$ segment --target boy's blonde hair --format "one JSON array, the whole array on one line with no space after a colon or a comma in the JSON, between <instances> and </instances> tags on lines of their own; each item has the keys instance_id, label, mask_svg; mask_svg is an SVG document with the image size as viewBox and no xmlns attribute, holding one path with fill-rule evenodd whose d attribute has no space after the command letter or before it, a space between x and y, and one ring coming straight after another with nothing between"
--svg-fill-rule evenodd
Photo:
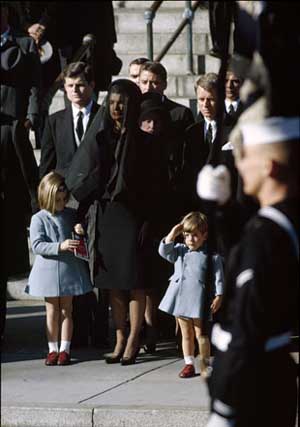
<instances>
[{"instance_id":1,"label":"boy's blonde hair","mask_svg":"<svg viewBox=\"0 0 300 427\"><path fill-rule=\"evenodd\" d=\"M208 230L208 223L206 215L200 212L191 212L185 216L182 220L181 223L183 226L183 232L192 232L196 230L197 229L203 234L207 232Z\"/></svg>"},{"instance_id":2,"label":"boy's blonde hair","mask_svg":"<svg viewBox=\"0 0 300 427\"><path fill-rule=\"evenodd\" d=\"M58 192L67 192L67 201L69 198L69 193L65 185L64 178L56 172L52 171L43 177L39 185L38 190L38 200L40 209L44 209L48 211L53 215L56 211L56 196Z\"/></svg>"}]
</instances>

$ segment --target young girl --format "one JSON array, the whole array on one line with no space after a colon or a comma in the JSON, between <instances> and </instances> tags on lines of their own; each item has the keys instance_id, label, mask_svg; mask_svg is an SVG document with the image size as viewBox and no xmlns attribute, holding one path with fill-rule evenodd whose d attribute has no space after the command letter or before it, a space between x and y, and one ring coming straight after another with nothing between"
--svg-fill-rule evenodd
<instances>
[{"instance_id":1,"label":"young girl","mask_svg":"<svg viewBox=\"0 0 300 427\"><path fill-rule=\"evenodd\" d=\"M207 218L201 212L191 212L183 218L182 222L174 226L167 236L161 242L159 248L160 255L170 262L175 264L175 269L169 286L160 304L159 309L175 316L178 322L182 335L182 344L185 366L179 374L180 378L188 378L195 375L194 358L194 345L196 337L199 346L200 356L200 368L201 376L205 378L209 375L210 344L208 337L202 334L202 324L204 304L205 282L207 258L207 252L202 248L207 238L208 230ZM213 314L220 308L223 289L223 272L222 261L220 255L213 255L213 275L215 290L215 296L210 307ZM185 244L175 243L175 238L183 233Z\"/></svg>"},{"instance_id":2,"label":"young girl","mask_svg":"<svg viewBox=\"0 0 300 427\"><path fill-rule=\"evenodd\" d=\"M46 324L49 352L45 361L46 366L59 365L66 365L70 363L70 345L73 331L72 310L72 299L74 295L79 295L91 291L92 287L86 262L74 256L74 250L80 242L72 239L73 227L78 232L82 228L80 224L75 225L76 210L65 207L69 198L69 194L62 177L54 172L50 172L41 180L38 190L38 199L41 210L32 217L30 228L30 238L33 252L36 256L34 264L30 274L26 292L33 296L45 296L46 312ZM60 348L58 348L59 334L61 338Z\"/></svg>"}]
</instances>

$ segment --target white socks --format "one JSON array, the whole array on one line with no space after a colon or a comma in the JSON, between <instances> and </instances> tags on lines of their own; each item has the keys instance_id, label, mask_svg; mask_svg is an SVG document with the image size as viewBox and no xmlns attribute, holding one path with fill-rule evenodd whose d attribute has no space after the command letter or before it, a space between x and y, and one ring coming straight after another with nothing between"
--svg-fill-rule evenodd
<instances>
[{"instance_id":1,"label":"white socks","mask_svg":"<svg viewBox=\"0 0 300 427\"><path fill-rule=\"evenodd\" d=\"M60 346L60 350L58 351L62 352L64 351L68 353L69 355L70 353L70 349L71 341L63 341L62 339Z\"/></svg>"},{"instance_id":2,"label":"white socks","mask_svg":"<svg viewBox=\"0 0 300 427\"><path fill-rule=\"evenodd\" d=\"M58 346L58 342L48 342L49 352L49 353L54 352L62 352L64 351L70 354L70 349L71 341L64 341L62 340L60 345L60 349Z\"/></svg>"},{"instance_id":3,"label":"white socks","mask_svg":"<svg viewBox=\"0 0 300 427\"><path fill-rule=\"evenodd\" d=\"M49 353L54 352L58 352L58 342L48 342L49 352Z\"/></svg>"},{"instance_id":4,"label":"white socks","mask_svg":"<svg viewBox=\"0 0 300 427\"><path fill-rule=\"evenodd\" d=\"M194 356L184 356L184 360L186 365L194 365L194 358L195 360Z\"/></svg>"}]
</instances>

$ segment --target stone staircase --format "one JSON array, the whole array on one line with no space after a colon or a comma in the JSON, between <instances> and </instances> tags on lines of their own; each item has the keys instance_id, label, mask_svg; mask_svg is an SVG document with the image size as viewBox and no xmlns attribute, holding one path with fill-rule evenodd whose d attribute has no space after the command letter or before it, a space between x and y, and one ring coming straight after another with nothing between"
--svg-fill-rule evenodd
<instances>
[{"instance_id":1,"label":"stone staircase","mask_svg":"<svg viewBox=\"0 0 300 427\"><path fill-rule=\"evenodd\" d=\"M167 96L188 106L191 100L195 98L194 87L194 82L199 74L212 71L218 71L220 61L208 55L208 51L211 46L209 31L208 9L202 6L195 11L193 23L193 66L195 75L187 75L187 27L181 34L161 61L168 71L168 87L166 91ZM134 58L147 56L147 44L146 23L144 17L145 10L151 6L154 1L114 1L114 10L117 39L115 46L116 53L124 62L119 77L126 77L128 73L128 65ZM153 34L154 58L167 43L182 20L186 1L164 1L156 13L153 25Z\"/></svg>"},{"instance_id":2,"label":"stone staircase","mask_svg":"<svg viewBox=\"0 0 300 427\"><path fill-rule=\"evenodd\" d=\"M219 60L208 55L211 44L209 30L208 10L203 6L199 6L194 15L193 26L193 61L194 75L187 75L187 37L185 28L161 62L166 68L168 72L168 86L165 94L172 99L185 105L190 106L195 113L196 105L194 87L194 82L200 74L213 71L217 73L219 66ZM114 47L117 54L124 63L118 76L114 76L113 79L128 77L128 65L134 58L147 56L147 43L146 24L143 13L152 5L153 1L113 1L117 41ZM182 20L185 7L185 1L165 0L157 11L153 24L153 34L154 58L167 43ZM50 108L50 114L64 107L63 93L58 91ZM100 104L106 95L102 92L99 98Z\"/></svg>"}]
</instances>

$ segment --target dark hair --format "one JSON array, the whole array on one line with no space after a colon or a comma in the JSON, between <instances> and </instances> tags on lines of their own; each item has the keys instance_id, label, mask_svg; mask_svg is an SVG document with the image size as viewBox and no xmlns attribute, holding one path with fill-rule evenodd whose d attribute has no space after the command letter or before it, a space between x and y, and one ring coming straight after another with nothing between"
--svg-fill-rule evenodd
<instances>
[{"instance_id":1,"label":"dark hair","mask_svg":"<svg viewBox=\"0 0 300 427\"><path fill-rule=\"evenodd\" d=\"M149 59L144 57L141 57L137 58L133 60L129 63L129 67L130 69L131 65L141 65L147 62L149 62Z\"/></svg>"},{"instance_id":2,"label":"dark hair","mask_svg":"<svg viewBox=\"0 0 300 427\"><path fill-rule=\"evenodd\" d=\"M63 71L63 75L64 79L69 78L75 78L83 74L85 78L88 83L90 83L94 80L94 76L92 68L90 65L84 62L75 62L68 64L64 70Z\"/></svg>"},{"instance_id":3,"label":"dark hair","mask_svg":"<svg viewBox=\"0 0 300 427\"><path fill-rule=\"evenodd\" d=\"M131 120L130 126L137 126L139 114L140 114L141 92L138 86L129 79L118 79L113 81L108 89L107 95L105 101L104 117L105 121L111 122L109 104L111 95L115 93L124 96L124 101L126 105L126 109L125 114L123 120L128 124L128 120Z\"/></svg>"},{"instance_id":4,"label":"dark hair","mask_svg":"<svg viewBox=\"0 0 300 427\"><path fill-rule=\"evenodd\" d=\"M158 76L162 81L167 82L167 71L166 69L161 63L152 61L148 61L141 65L140 72L141 75L142 71L148 71Z\"/></svg>"}]
</instances>

